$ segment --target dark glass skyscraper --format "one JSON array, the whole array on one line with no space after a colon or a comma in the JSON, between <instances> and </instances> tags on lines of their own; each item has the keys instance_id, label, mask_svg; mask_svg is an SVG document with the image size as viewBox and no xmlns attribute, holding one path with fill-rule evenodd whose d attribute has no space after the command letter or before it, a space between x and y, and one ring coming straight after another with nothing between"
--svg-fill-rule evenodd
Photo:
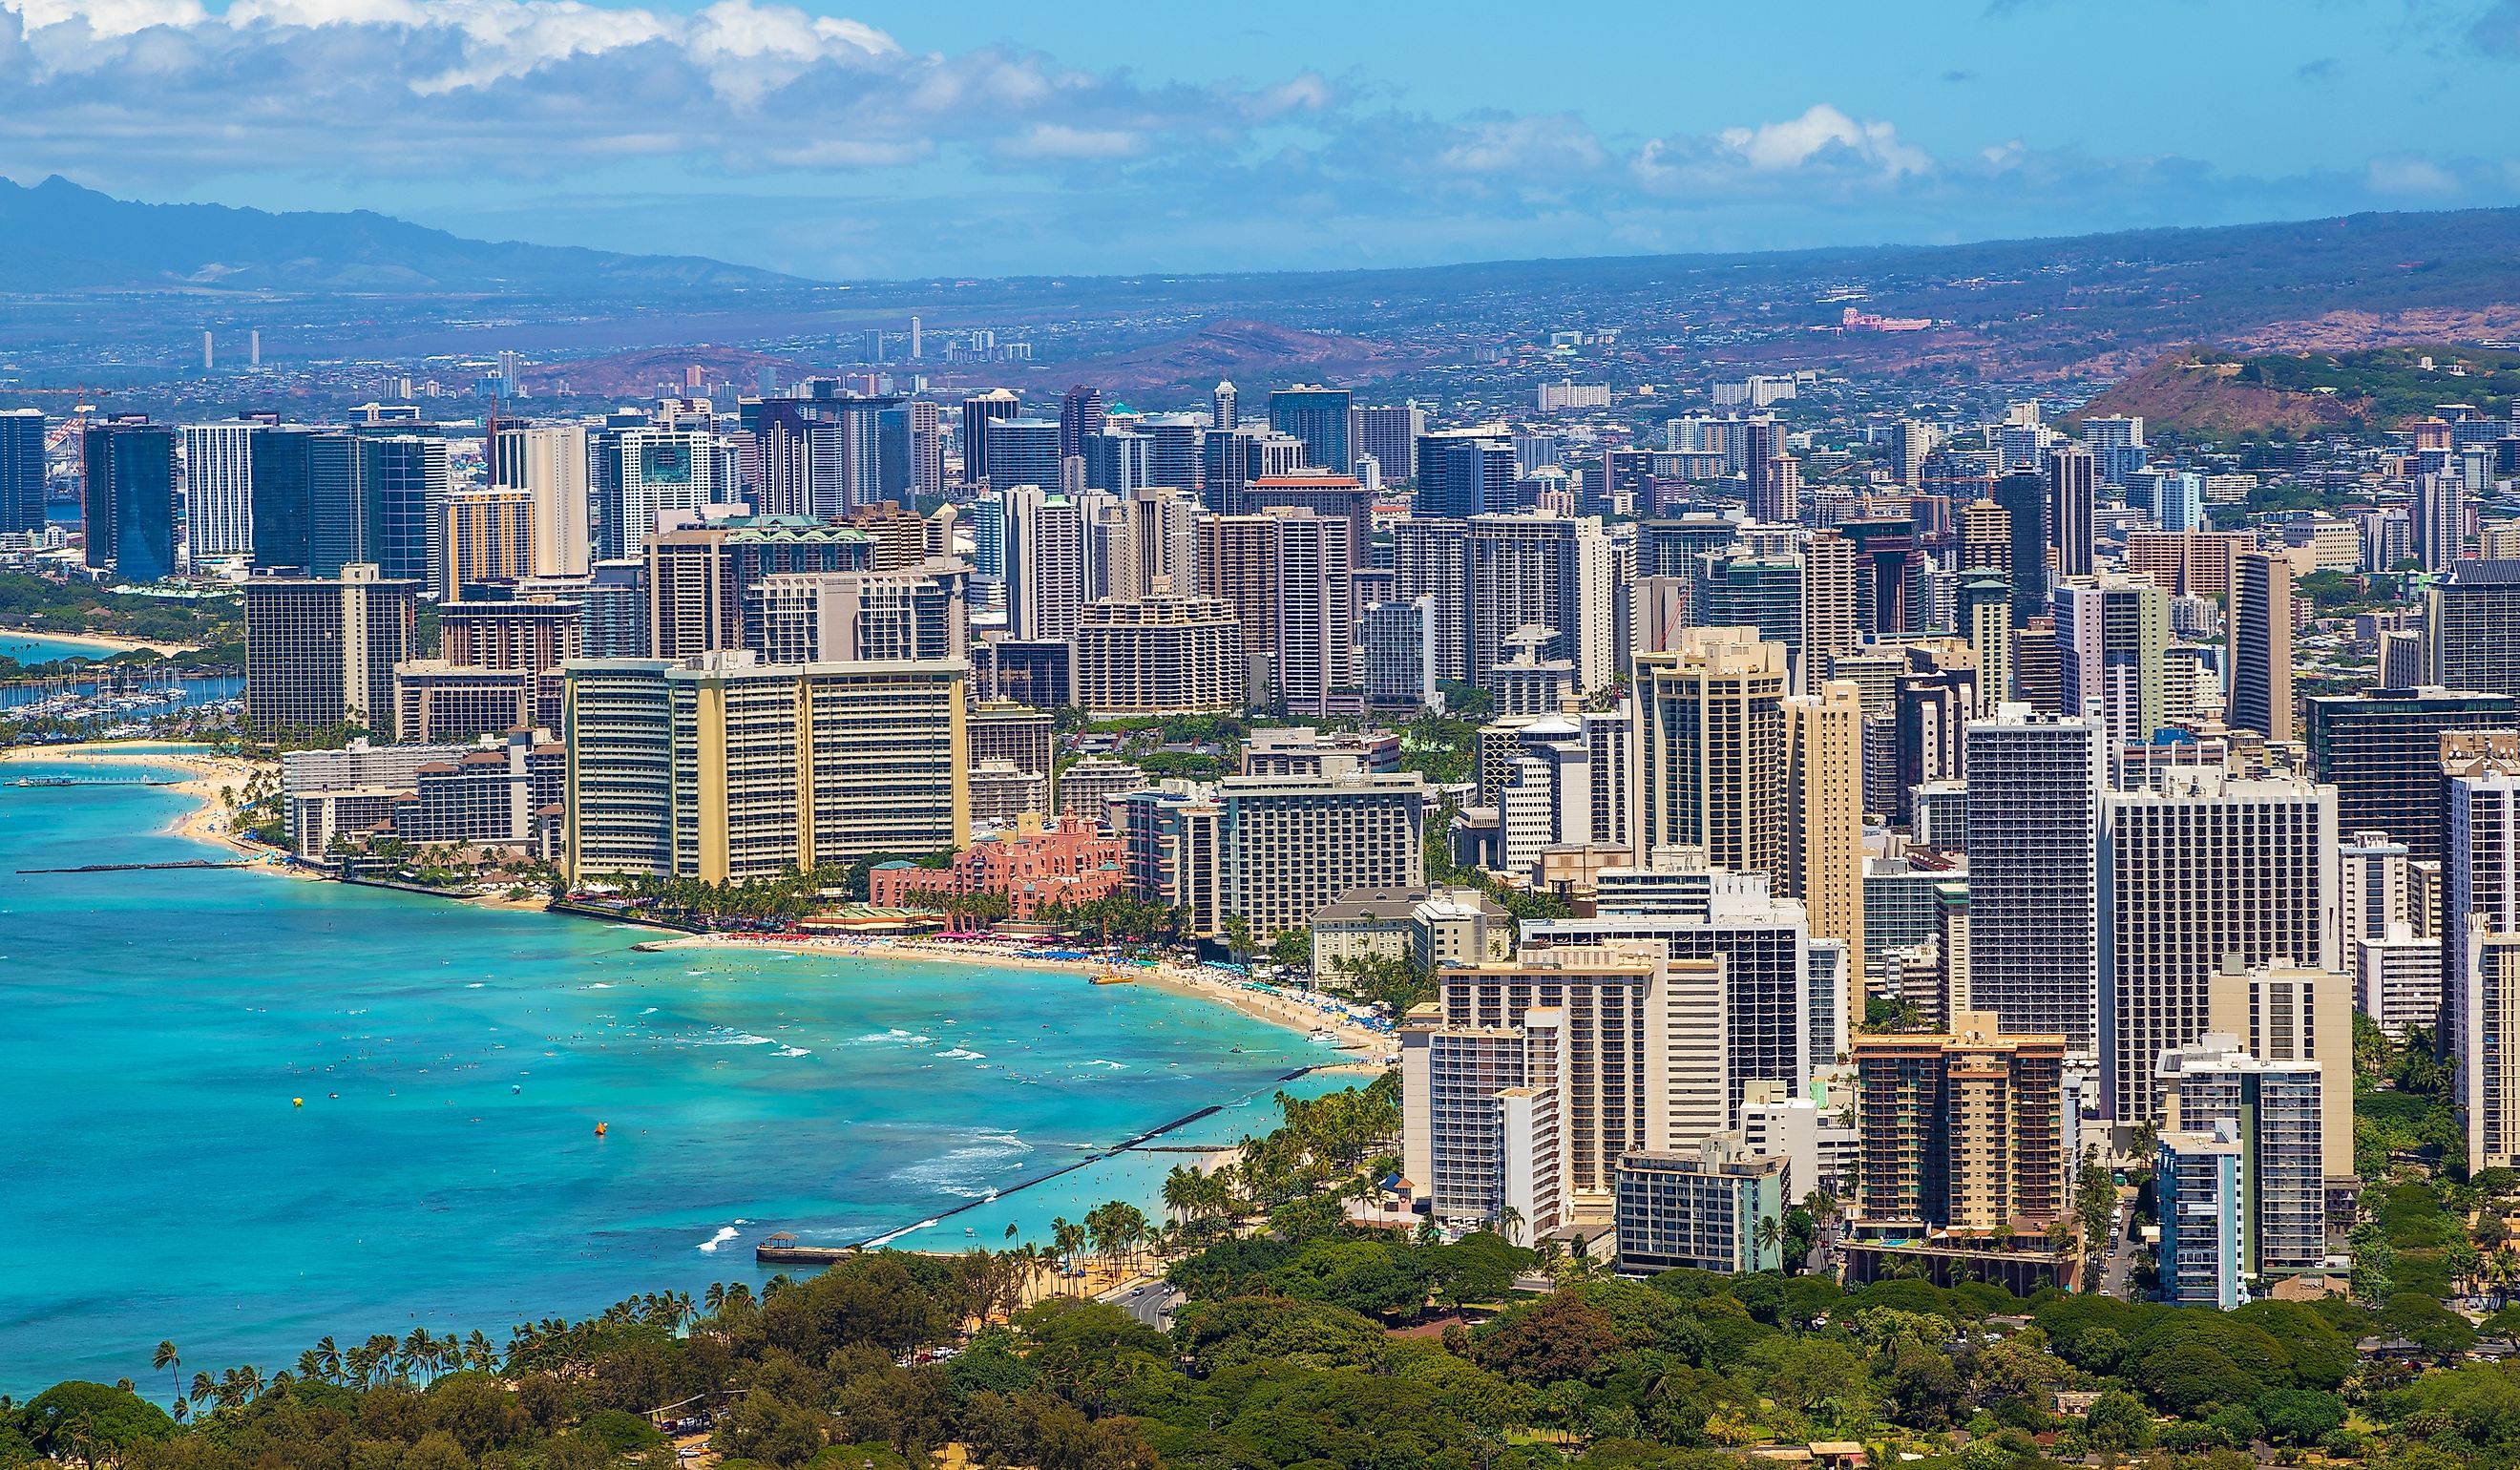
<instances>
[{"instance_id":1,"label":"dark glass skyscraper","mask_svg":"<svg viewBox=\"0 0 2520 1470\"><path fill-rule=\"evenodd\" d=\"M2046 481L2037 474L2016 473L1998 480L1991 497L2009 516L2011 580L2013 588L2011 624L2016 628L2026 627L2030 619L2047 611L2049 596L2050 497Z\"/></svg>"},{"instance_id":2,"label":"dark glass skyscraper","mask_svg":"<svg viewBox=\"0 0 2520 1470\"><path fill-rule=\"evenodd\" d=\"M385 579L418 581L427 587L443 587L445 523L449 482L448 447L443 439L414 435L392 435L359 440L359 480L367 514L368 554Z\"/></svg>"},{"instance_id":3,"label":"dark glass skyscraper","mask_svg":"<svg viewBox=\"0 0 2520 1470\"><path fill-rule=\"evenodd\" d=\"M85 562L92 569L111 569L124 583L147 583L164 580L175 572L178 518L174 430L139 421L90 426L83 440Z\"/></svg>"},{"instance_id":4,"label":"dark glass skyscraper","mask_svg":"<svg viewBox=\"0 0 2520 1470\"><path fill-rule=\"evenodd\" d=\"M317 435L302 429L269 429L256 444L250 468L250 514L253 531L253 560L257 569L311 567L312 555L311 442Z\"/></svg>"},{"instance_id":5,"label":"dark glass skyscraper","mask_svg":"<svg viewBox=\"0 0 2520 1470\"><path fill-rule=\"evenodd\" d=\"M351 435L338 432L318 432L306 434L308 480L308 553L310 576L337 579L344 565L369 560L368 507L361 488L359 444Z\"/></svg>"},{"instance_id":6,"label":"dark glass skyscraper","mask_svg":"<svg viewBox=\"0 0 2520 1470\"><path fill-rule=\"evenodd\" d=\"M1413 513L1420 516L1463 519L1481 513L1508 513L1516 509L1514 456L1509 442L1500 437L1451 432L1422 435L1417 445L1417 496Z\"/></svg>"},{"instance_id":7,"label":"dark glass skyscraper","mask_svg":"<svg viewBox=\"0 0 2520 1470\"><path fill-rule=\"evenodd\" d=\"M47 419L39 409L19 409L0 413L0 536L42 530L45 521L46 447Z\"/></svg>"},{"instance_id":8,"label":"dark glass skyscraper","mask_svg":"<svg viewBox=\"0 0 2520 1470\"><path fill-rule=\"evenodd\" d=\"M1062 397L1059 421L1059 455L1061 459L1084 454L1089 437L1102 433L1106 420L1105 402L1100 386L1078 384L1070 387Z\"/></svg>"},{"instance_id":9,"label":"dark glass skyscraper","mask_svg":"<svg viewBox=\"0 0 2520 1470\"><path fill-rule=\"evenodd\" d=\"M1304 442L1309 467L1343 474L1353 472L1353 455L1350 441L1352 394L1347 390L1299 383L1291 388L1272 391L1270 402L1271 427Z\"/></svg>"}]
</instances>

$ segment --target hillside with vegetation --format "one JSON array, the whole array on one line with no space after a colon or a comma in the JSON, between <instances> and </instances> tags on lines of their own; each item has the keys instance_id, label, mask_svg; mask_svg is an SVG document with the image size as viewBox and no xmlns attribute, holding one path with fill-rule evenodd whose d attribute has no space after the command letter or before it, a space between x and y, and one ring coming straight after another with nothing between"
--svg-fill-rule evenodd
<instances>
[{"instance_id":1,"label":"hillside with vegetation","mask_svg":"<svg viewBox=\"0 0 2520 1470\"><path fill-rule=\"evenodd\" d=\"M2167 354L2089 402L2075 418L2137 414L2150 428L2207 437L2298 437L2336 432L2364 433L2394 429L2451 404L2463 404L2493 418L2506 418L2520 386L2520 353L2446 342L2352 351L2242 354L2189 348Z\"/></svg>"}]
</instances>

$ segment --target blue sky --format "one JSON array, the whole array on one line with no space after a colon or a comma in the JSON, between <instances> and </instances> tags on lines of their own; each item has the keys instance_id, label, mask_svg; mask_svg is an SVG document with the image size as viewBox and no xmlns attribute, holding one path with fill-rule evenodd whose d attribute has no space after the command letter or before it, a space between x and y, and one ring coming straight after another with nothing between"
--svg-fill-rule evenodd
<instances>
[{"instance_id":1,"label":"blue sky","mask_svg":"<svg viewBox=\"0 0 2520 1470\"><path fill-rule=\"evenodd\" d=\"M2033 0L1563 6L1279 1L1222 9L1142 1L862 8L709 0L0 0L0 171L26 183L53 171L122 196L306 208L369 207L470 234L632 250L688 251L826 277L1353 267L1519 256L1921 242L2520 201L2520 143L2503 118L2520 71L2520 0Z\"/></svg>"}]
</instances>

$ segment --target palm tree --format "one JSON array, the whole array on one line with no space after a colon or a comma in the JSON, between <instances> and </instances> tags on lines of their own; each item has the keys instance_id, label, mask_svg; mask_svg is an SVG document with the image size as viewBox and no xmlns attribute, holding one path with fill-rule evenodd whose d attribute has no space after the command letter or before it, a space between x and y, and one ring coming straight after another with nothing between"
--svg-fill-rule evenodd
<instances>
[{"instance_id":1,"label":"palm tree","mask_svg":"<svg viewBox=\"0 0 2520 1470\"><path fill-rule=\"evenodd\" d=\"M1772 1214L1762 1214L1754 1229L1754 1243L1758 1256L1762 1261L1777 1250L1781 1236L1781 1226L1778 1217Z\"/></svg>"},{"instance_id":2,"label":"palm tree","mask_svg":"<svg viewBox=\"0 0 2520 1470\"><path fill-rule=\"evenodd\" d=\"M1497 1212L1496 1225L1499 1233L1505 1236L1508 1244L1519 1245L1525 1222L1521 1212L1513 1205L1505 1205Z\"/></svg>"},{"instance_id":3,"label":"palm tree","mask_svg":"<svg viewBox=\"0 0 2520 1470\"><path fill-rule=\"evenodd\" d=\"M181 1384L176 1372L181 1361L177 1346L170 1340L161 1340L155 1348L152 1359L152 1366L154 1370L167 1371L175 1398L180 1402L182 1395Z\"/></svg>"},{"instance_id":4,"label":"palm tree","mask_svg":"<svg viewBox=\"0 0 2520 1470\"><path fill-rule=\"evenodd\" d=\"M341 1355L333 1336L328 1334L319 1340L316 1349L322 1363L322 1376L325 1381L338 1381L341 1375L342 1363Z\"/></svg>"}]
</instances>

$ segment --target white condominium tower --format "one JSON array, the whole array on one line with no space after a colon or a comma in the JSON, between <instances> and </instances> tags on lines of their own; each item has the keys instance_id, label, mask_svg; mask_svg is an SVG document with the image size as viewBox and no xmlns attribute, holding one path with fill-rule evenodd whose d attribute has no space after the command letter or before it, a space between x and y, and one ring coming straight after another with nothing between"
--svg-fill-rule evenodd
<instances>
[{"instance_id":1,"label":"white condominium tower","mask_svg":"<svg viewBox=\"0 0 2520 1470\"><path fill-rule=\"evenodd\" d=\"M2098 817L2106 780L2101 727L2095 720L2041 718L2023 704L2003 704L1992 720L1970 723L1965 730L1966 829L1970 906L1971 973L1967 1008L1996 1012L2004 1034L2063 1034L2069 1057L2093 1058L2098 1039Z\"/></svg>"},{"instance_id":2,"label":"white condominium tower","mask_svg":"<svg viewBox=\"0 0 2520 1470\"><path fill-rule=\"evenodd\" d=\"M183 429L185 532L193 557L244 555L251 550L250 495L252 448L260 423L244 422L188 425Z\"/></svg>"},{"instance_id":3,"label":"white condominium tower","mask_svg":"<svg viewBox=\"0 0 2520 1470\"><path fill-rule=\"evenodd\" d=\"M2212 1030L2211 992L2227 961L2259 966L2281 960L2334 971L2336 792L2295 777L2238 779L2213 767L2165 771L2153 790L2112 792L2103 802L2100 856L2102 1084L2105 1112L2118 1122L2133 1125L2158 1120L2162 1110L2153 1068L2161 1052L2188 1045Z\"/></svg>"}]
</instances>

